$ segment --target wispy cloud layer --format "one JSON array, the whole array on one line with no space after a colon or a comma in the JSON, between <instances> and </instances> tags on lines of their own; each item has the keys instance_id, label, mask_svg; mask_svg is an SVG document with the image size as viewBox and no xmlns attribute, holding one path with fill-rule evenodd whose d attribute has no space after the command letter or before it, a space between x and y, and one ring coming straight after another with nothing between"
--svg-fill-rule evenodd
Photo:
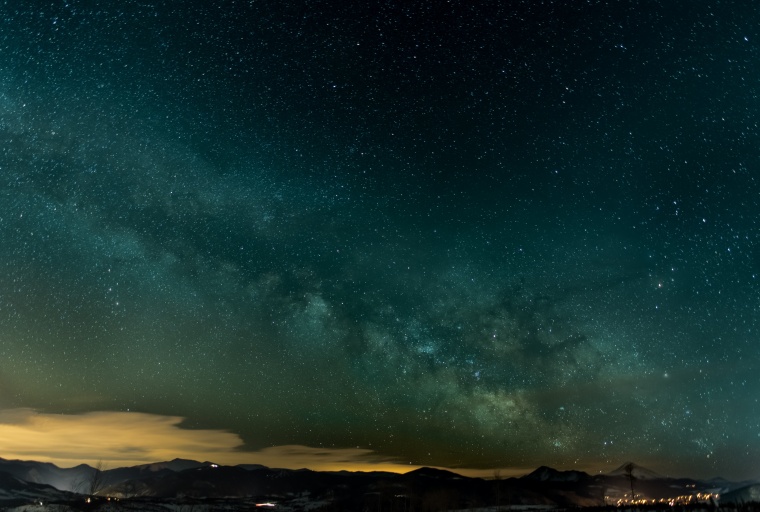
<instances>
[{"instance_id":1,"label":"wispy cloud layer","mask_svg":"<svg viewBox=\"0 0 760 512\"><path fill-rule=\"evenodd\" d=\"M297 445L272 446L258 451L242 450L243 440L236 434L221 430L197 430L182 428L183 417L142 413L97 411L76 415L65 415L40 413L30 409L20 408L0 410L0 450L4 458L48 461L63 467L102 460L110 467L135 465L179 458L184 458L228 464L255 463L273 467L298 468L306 467L316 470L352 470L405 472L419 467L401 464L377 455L371 450L359 448L319 448Z\"/></svg>"}]
</instances>

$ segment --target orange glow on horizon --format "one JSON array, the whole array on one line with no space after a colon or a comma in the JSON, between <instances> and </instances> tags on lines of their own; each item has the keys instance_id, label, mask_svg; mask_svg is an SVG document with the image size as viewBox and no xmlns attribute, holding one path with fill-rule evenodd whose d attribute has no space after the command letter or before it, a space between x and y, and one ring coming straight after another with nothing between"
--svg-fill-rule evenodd
<instances>
[{"instance_id":1,"label":"orange glow on horizon","mask_svg":"<svg viewBox=\"0 0 760 512\"><path fill-rule=\"evenodd\" d=\"M220 430L193 430L180 427L185 418L134 412L114 412L102 411L73 415L40 413L30 409L7 409L0 411L0 456L6 459L33 460L53 463L60 467L71 467L83 463L94 465L102 461L107 468L124 467L171 460L177 458L214 462L225 465L248 464L260 464L268 467L295 469L306 468L316 471L377 471L403 473L419 469L420 465L406 464L363 448L322 448L299 445L283 445L254 450L243 450L243 441L236 433ZM493 478L495 469L450 468L440 467L465 476ZM519 476L531 471L524 468L506 468L500 470L501 477Z\"/></svg>"}]
</instances>

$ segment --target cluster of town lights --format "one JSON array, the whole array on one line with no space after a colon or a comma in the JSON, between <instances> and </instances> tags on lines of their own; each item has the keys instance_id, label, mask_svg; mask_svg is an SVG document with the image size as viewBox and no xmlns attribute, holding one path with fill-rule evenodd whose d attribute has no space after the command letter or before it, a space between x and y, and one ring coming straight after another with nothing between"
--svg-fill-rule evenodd
<instances>
[{"instance_id":1,"label":"cluster of town lights","mask_svg":"<svg viewBox=\"0 0 760 512\"><path fill-rule=\"evenodd\" d=\"M691 495L682 495L674 497L655 499L649 499L638 497L632 500L627 496L619 499L615 502L617 506L636 505L658 505L666 504L670 506L677 506L703 503L718 502L720 495L715 493L698 493Z\"/></svg>"}]
</instances>

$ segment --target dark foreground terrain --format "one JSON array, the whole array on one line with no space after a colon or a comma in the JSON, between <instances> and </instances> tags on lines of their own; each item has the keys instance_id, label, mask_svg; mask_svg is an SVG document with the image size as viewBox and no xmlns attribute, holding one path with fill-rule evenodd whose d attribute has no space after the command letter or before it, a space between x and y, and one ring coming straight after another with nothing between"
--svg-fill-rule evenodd
<instances>
[{"instance_id":1,"label":"dark foreground terrain","mask_svg":"<svg viewBox=\"0 0 760 512\"><path fill-rule=\"evenodd\" d=\"M578 471L558 471L544 466L520 478L498 479L470 478L439 469L423 468L404 474L376 472L318 472L307 470L273 469L257 465L221 466L212 463L182 460L107 470L82 465L74 468L59 468L47 462L0 460L0 511L107 511L130 510L188 512L262 510L309 511L314 510L427 512L456 510L507 511L586 509L593 512L606 510L697 511L760 512L760 485L756 482L730 482L722 479L702 480L663 477L636 465L634 476L635 505L630 503L631 476L617 470L607 474L593 475Z\"/></svg>"}]
</instances>

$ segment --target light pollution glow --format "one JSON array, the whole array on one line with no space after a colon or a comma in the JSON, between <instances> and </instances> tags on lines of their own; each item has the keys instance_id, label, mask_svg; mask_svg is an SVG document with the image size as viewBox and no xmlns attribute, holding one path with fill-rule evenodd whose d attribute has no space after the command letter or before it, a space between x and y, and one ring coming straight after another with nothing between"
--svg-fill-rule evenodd
<instances>
[{"instance_id":1,"label":"light pollution glow","mask_svg":"<svg viewBox=\"0 0 760 512\"><path fill-rule=\"evenodd\" d=\"M101 411L72 415L42 413L26 408L0 410L0 448L3 458L49 462L61 467L71 467L82 463L95 464L102 461L107 468L124 467L151 463L179 458L213 462L228 465L255 463L270 467L295 469L306 468L318 471L382 471L404 473L420 467L376 455L372 450L360 448L328 448L291 445L272 446L259 450L243 450L243 440L236 434L222 430L202 429L194 430L182 428L183 417L133 412L117 412ZM495 469L463 469L456 472L470 476L492 476ZM531 468L509 468L498 470L502 476L525 474Z\"/></svg>"}]
</instances>

